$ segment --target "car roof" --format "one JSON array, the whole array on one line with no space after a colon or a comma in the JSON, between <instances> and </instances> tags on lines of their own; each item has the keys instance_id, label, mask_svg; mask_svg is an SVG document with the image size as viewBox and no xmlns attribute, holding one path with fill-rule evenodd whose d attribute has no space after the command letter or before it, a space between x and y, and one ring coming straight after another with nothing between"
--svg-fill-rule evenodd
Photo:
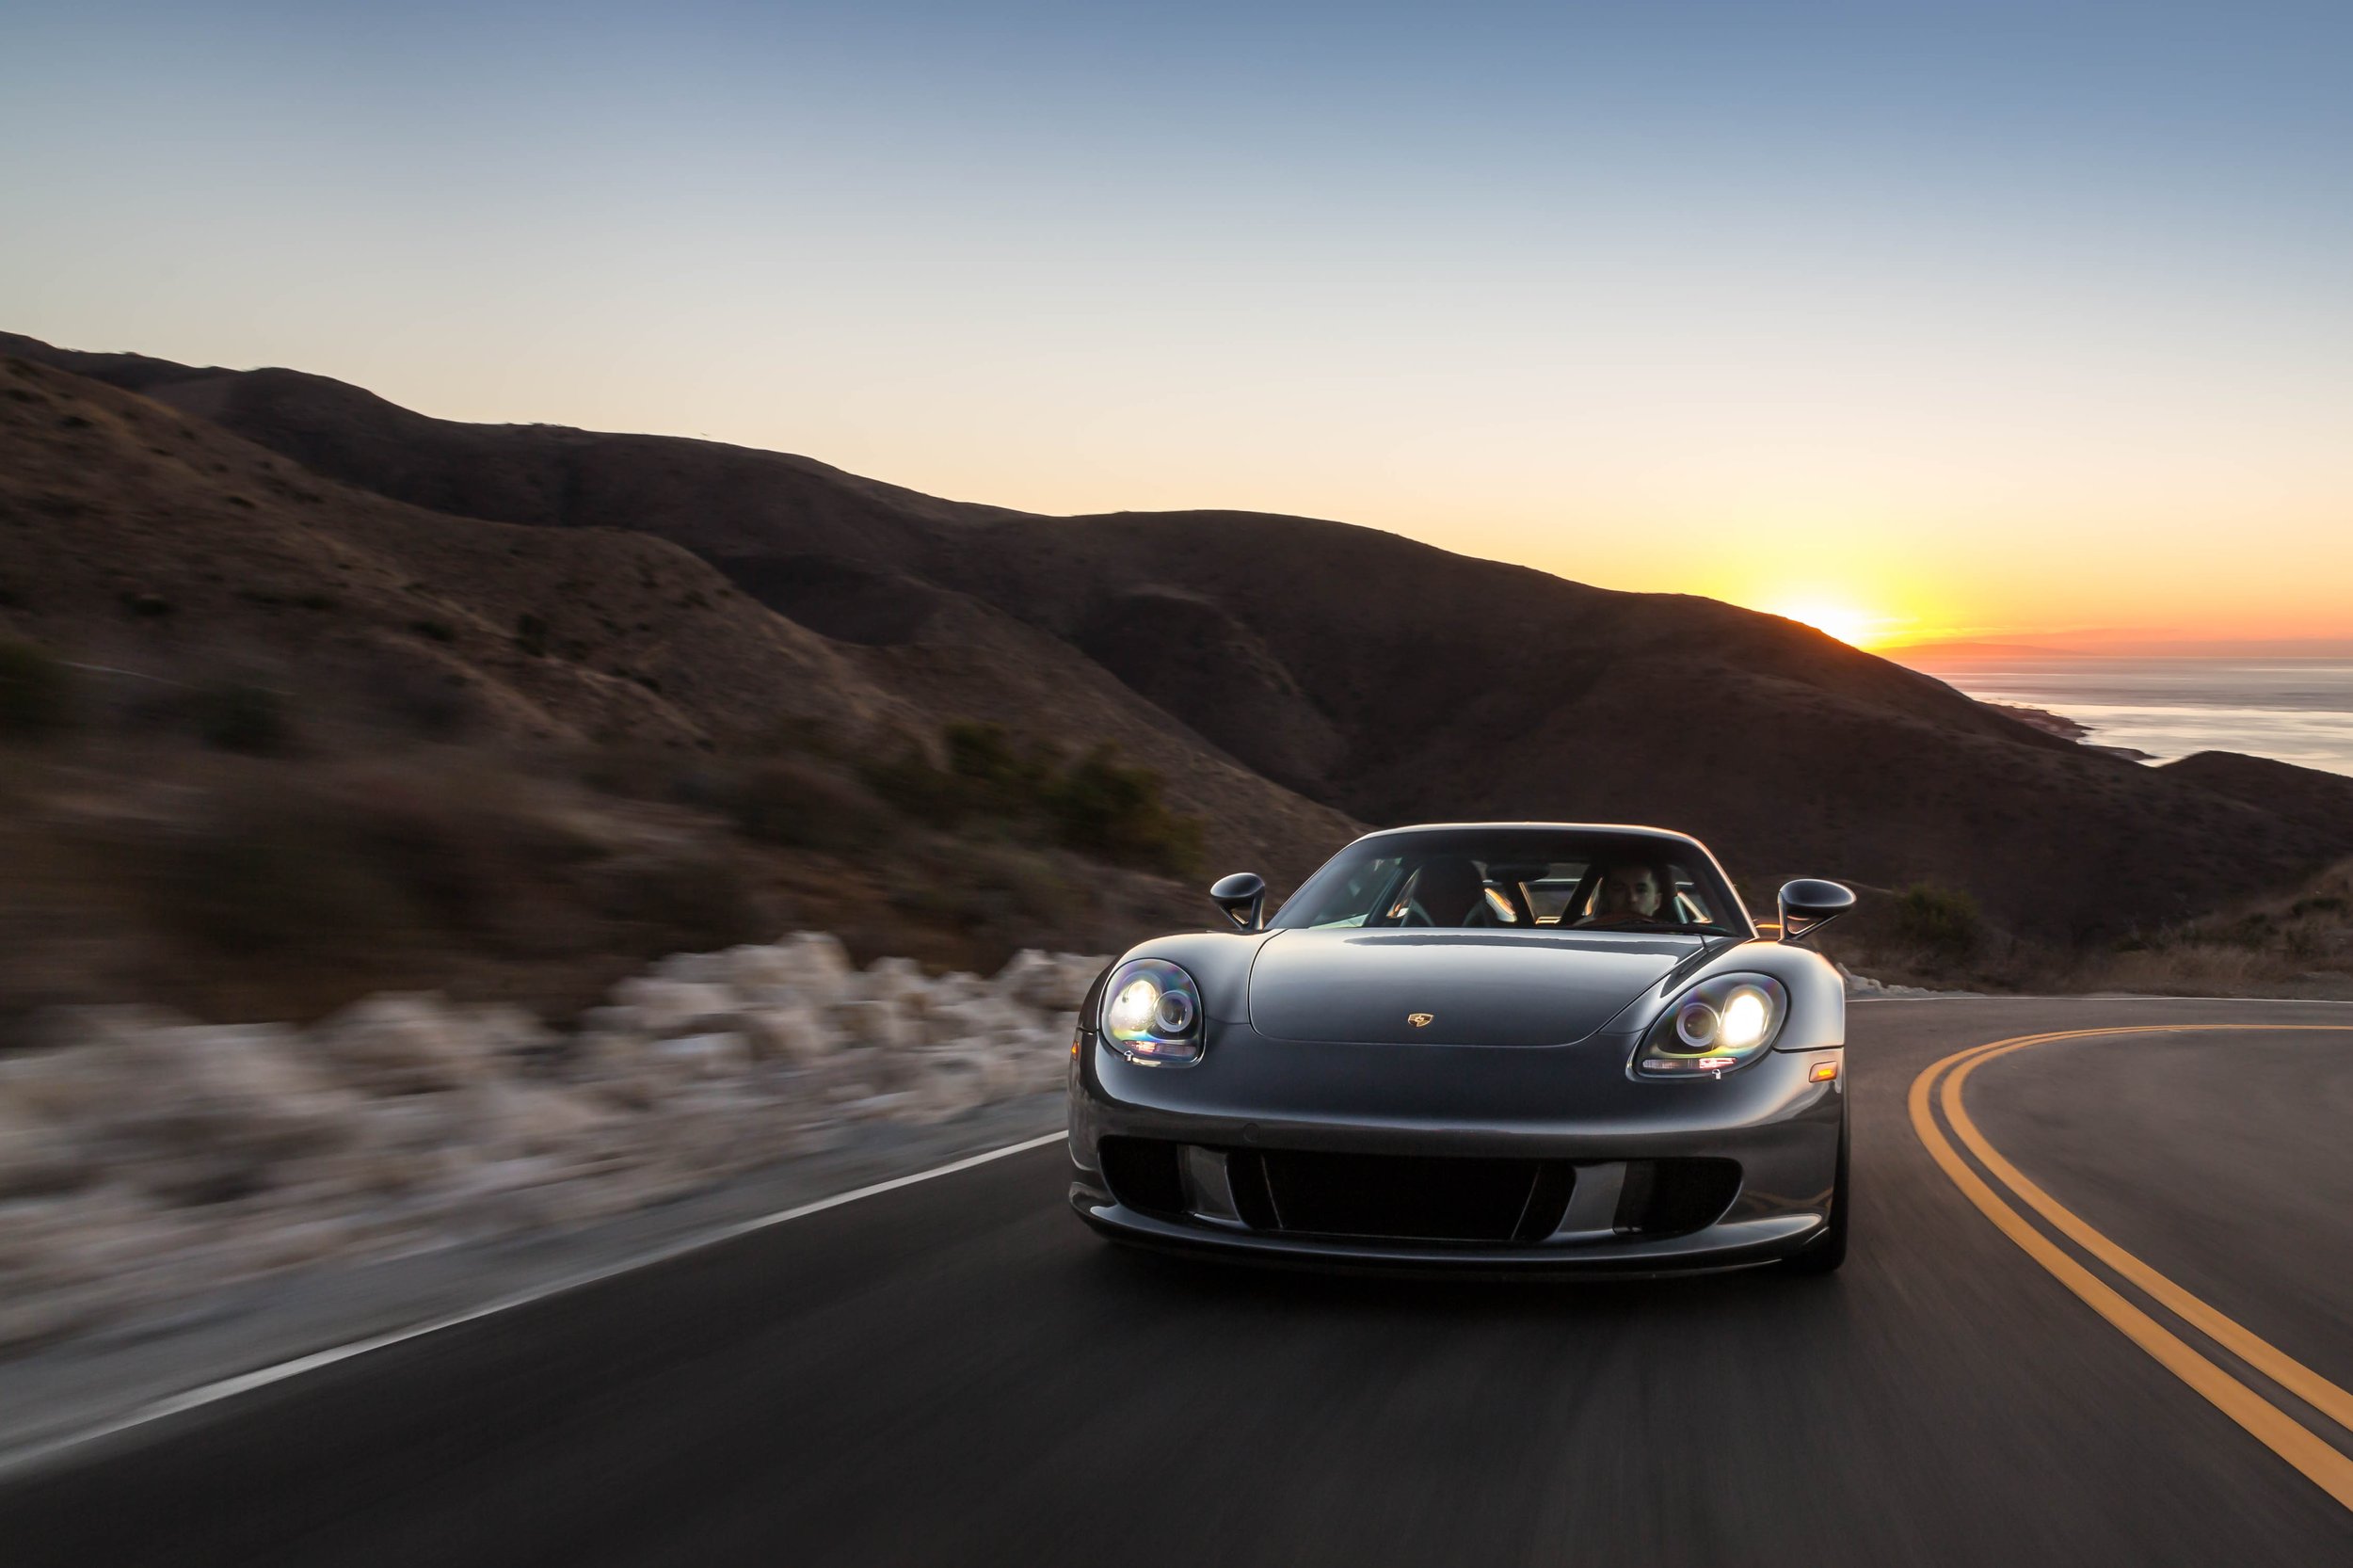
<instances>
[{"instance_id":1,"label":"car roof","mask_svg":"<svg viewBox=\"0 0 2353 1568\"><path fill-rule=\"evenodd\" d=\"M1357 841L1397 835L1438 831L1481 830L1538 831L1638 837L1701 847L1700 841L1690 835L1668 829L1634 824L1518 821L1462 822L1417 824L1378 830L1365 835Z\"/></svg>"}]
</instances>

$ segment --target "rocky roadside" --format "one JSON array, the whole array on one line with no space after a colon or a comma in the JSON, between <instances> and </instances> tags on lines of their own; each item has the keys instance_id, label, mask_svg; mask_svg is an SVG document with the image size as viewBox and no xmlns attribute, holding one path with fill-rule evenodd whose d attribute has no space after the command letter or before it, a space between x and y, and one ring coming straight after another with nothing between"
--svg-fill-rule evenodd
<instances>
[{"instance_id":1,"label":"rocky roadside","mask_svg":"<svg viewBox=\"0 0 2353 1568\"><path fill-rule=\"evenodd\" d=\"M1883 982L1872 977L1858 974L1840 965L1838 970L1844 980L1846 994L1850 1000L1887 998L1975 997L1982 993L1961 990L1944 990Z\"/></svg>"},{"instance_id":2,"label":"rocky roadside","mask_svg":"<svg viewBox=\"0 0 2353 1568\"><path fill-rule=\"evenodd\" d=\"M884 958L858 971L830 935L805 932L768 945L674 956L621 984L568 1036L512 1008L458 1006L428 995L377 995L307 1030L274 1024L205 1026L140 1007L62 1010L40 1020L39 1048L0 1058L0 1356L144 1321L175 1320L210 1297L304 1272L341 1271L580 1228L685 1200L762 1168L890 1144L892 1128L914 1134L994 1105L1032 1101L1061 1083L1078 1004L1105 959L1024 951L996 976L927 976L911 960ZM899 1139L919 1156L943 1139Z\"/></svg>"},{"instance_id":3,"label":"rocky roadside","mask_svg":"<svg viewBox=\"0 0 2353 1568\"><path fill-rule=\"evenodd\" d=\"M928 1124L878 1119L842 1128L832 1146L790 1157L673 1199L584 1224L535 1230L377 1258L325 1262L189 1295L160 1310L134 1314L0 1356L0 1480L36 1467L82 1438L200 1400L208 1387L234 1387L268 1368L381 1339L389 1341L510 1303L552 1294L731 1236L822 1201L1061 1132L1065 1116L1059 1086ZM1049 1178L1040 1201L1058 1200L1061 1182Z\"/></svg>"}]
</instances>

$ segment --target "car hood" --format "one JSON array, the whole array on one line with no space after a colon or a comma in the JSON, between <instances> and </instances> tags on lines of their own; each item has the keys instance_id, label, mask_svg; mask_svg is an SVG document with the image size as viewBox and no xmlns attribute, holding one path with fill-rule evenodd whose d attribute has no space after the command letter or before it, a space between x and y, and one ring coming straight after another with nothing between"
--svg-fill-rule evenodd
<instances>
[{"instance_id":1,"label":"car hood","mask_svg":"<svg viewBox=\"0 0 2353 1568\"><path fill-rule=\"evenodd\" d=\"M1261 947L1252 969L1248 994L1250 1025L1262 1035L1287 1040L1448 1045L1533 1046L1566 1044L1588 1036L1679 966L1705 954L1705 942L1697 936L1439 931L1280 931ZM1427 1024L1413 1023L1414 1015L1429 1015Z\"/></svg>"}]
</instances>

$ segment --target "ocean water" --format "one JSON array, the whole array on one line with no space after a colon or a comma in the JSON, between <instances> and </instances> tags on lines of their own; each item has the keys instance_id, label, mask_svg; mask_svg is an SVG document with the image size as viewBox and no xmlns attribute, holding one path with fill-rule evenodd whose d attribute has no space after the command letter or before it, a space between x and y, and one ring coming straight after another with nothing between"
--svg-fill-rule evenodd
<instances>
[{"instance_id":1,"label":"ocean water","mask_svg":"<svg viewBox=\"0 0 2353 1568\"><path fill-rule=\"evenodd\" d=\"M2066 716L2091 728L2086 743L2134 747L2165 761L2208 749L2236 751L2353 776L2353 659L2073 658L2034 661L1920 663L1917 666L1980 700L2039 708Z\"/></svg>"}]
</instances>

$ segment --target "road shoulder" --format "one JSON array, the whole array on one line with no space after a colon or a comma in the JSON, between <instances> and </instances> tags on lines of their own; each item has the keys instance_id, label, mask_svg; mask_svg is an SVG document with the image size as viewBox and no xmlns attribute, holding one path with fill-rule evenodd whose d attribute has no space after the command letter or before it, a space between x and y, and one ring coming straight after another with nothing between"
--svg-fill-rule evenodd
<instances>
[{"instance_id":1,"label":"road shoulder","mask_svg":"<svg viewBox=\"0 0 2353 1568\"><path fill-rule=\"evenodd\" d=\"M935 1126L870 1123L836 1148L796 1157L663 1205L581 1227L445 1248L350 1267L323 1267L190 1299L165 1312L118 1323L0 1360L0 1468L10 1467L87 1432L113 1429L192 1390L337 1347L478 1310L491 1303L561 1288L565 1281L613 1272L770 1215L1050 1133L1063 1125L1064 1096L1058 1090L992 1105Z\"/></svg>"}]
</instances>

